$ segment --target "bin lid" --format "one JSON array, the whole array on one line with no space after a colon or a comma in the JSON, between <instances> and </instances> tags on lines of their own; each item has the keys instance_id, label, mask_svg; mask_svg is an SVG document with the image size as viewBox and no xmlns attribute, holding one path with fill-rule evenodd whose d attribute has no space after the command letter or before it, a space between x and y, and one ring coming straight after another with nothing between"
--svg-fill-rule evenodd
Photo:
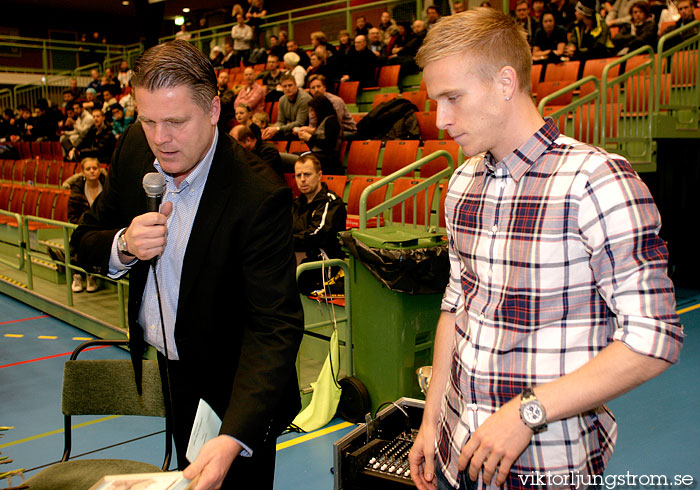
<instances>
[{"instance_id":1,"label":"bin lid","mask_svg":"<svg viewBox=\"0 0 700 490\"><path fill-rule=\"evenodd\" d=\"M435 246L441 243L444 235L430 232L420 228L413 228L402 226L384 226L386 227L373 228L362 230L356 229L351 231L353 237L371 247L380 248L391 248L395 249L402 248L418 248Z\"/></svg>"}]
</instances>

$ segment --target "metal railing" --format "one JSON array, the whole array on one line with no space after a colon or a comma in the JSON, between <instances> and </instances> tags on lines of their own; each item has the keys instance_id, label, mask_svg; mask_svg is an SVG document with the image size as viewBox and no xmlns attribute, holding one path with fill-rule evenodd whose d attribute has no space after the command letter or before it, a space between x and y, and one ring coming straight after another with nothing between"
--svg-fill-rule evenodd
<instances>
[{"instance_id":1,"label":"metal railing","mask_svg":"<svg viewBox=\"0 0 700 490\"><path fill-rule=\"evenodd\" d=\"M377 227L381 227L380 219L381 215L386 214L385 221L390 226L394 225L392 213L384 213L397 205L401 205L401 225L406 226L405 206L409 199L413 201L413 217L411 221L413 229L418 227L418 204L419 194L423 192L424 208L424 221L423 226L425 231L439 228L433 223L431 227L433 203L435 199L440 203L440 192L439 185L440 181L449 177L454 171L455 165L451 155L447 151L441 150L424 157L409 165L369 185L361 194L359 206L359 230L366 230L368 219L377 218ZM448 167L425 179L416 179L417 184L402 192L386 200L382 203L368 210L367 205L370 194L381 187L387 186L403 176L411 176L425 164L441 157L447 158ZM437 192L431 192L431 187ZM432 193L434 199L429 199Z\"/></svg>"}]
</instances>

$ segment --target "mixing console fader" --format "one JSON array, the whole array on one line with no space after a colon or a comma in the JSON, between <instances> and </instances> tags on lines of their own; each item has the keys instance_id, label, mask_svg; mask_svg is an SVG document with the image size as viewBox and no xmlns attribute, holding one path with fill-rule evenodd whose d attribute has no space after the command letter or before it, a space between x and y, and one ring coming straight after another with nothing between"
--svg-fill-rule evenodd
<instances>
[{"instance_id":1,"label":"mixing console fader","mask_svg":"<svg viewBox=\"0 0 700 490\"><path fill-rule=\"evenodd\" d=\"M408 454L415 440L422 417L424 405L423 401L406 398L401 398L377 414L375 419L362 424L334 444L334 462L335 490L385 490L414 488L410 473Z\"/></svg>"}]
</instances>

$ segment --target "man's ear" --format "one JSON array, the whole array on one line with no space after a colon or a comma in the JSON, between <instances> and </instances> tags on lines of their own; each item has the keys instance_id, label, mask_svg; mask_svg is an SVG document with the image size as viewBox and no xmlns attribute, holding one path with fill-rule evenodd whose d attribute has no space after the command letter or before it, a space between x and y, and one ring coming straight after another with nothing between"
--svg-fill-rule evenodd
<instances>
[{"instance_id":1,"label":"man's ear","mask_svg":"<svg viewBox=\"0 0 700 490\"><path fill-rule=\"evenodd\" d=\"M218 122L220 116L221 110L221 102L219 97L215 96L212 100L210 111L210 121L212 126L215 126Z\"/></svg>"},{"instance_id":2,"label":"man's ear","mask_svg":"<svg viewBox=\"0 0 700 490\"><path fill-rule=\"evenodd\" d=\"M515 94L518 84L518 76L516 70L512 67L506 64L499 72L497 83L500 87L505 100L510 100Z\"/></svg>"}]
</instances>

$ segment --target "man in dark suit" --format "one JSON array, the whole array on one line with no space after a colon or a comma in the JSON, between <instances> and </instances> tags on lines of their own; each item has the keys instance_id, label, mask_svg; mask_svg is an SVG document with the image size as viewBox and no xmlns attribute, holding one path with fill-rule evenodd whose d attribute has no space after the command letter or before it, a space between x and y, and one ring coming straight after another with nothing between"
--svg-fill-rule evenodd
<instances>
[{"instance_id":1,"label":"man in dark suit","mask_svg":"<svg viewBox=\"0 0 700 490\"><path fill-rule=\"evenodd\" d=\"M294 362L303 331L303 316L295 280L295 264L291 228L291 190L256 173L250 161L254 157L217 129L220 107L214 71L206 57L189 43L178 40L146 50L137 65L132 80L140 119L125 132L115 153L105 188L72 236L71 244L78 250L79 262L89 270L118 278L130 270L129 319L130 348L138 380L141 356L149 344L156 347L173 402L175 441L180 469L187 467L184 455L199 399L204 399L223 420L219 436L207 442L184 474L188 479L200 475L196 490L223 488L272 488L276 438L301 408ZM145 174L157 171L165 177L167 186L160 212L148 212L141 181ZM148 262L158 256L155 275Z\"/></svg>"}]
</instances>

